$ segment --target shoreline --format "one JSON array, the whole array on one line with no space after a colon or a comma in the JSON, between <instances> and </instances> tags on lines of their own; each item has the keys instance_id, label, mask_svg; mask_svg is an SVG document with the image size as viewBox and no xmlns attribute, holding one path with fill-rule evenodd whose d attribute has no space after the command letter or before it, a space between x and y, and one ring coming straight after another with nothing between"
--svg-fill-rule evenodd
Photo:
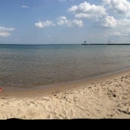
<instances>
[{"instance_id":1,"label":"shoreline","mask_svg":"<svg viewBox=\"0 0 130 130\"><path fill-rule=\"evenodd\" d=\"M90 119L113 118L130 118L130 69L124 69L126 70L121 70L117 72L96 77L92 79L79 81L67 84L63 84L52 88L46 89L38 88L40 89L21 91L13 91L7 92L9 91L4 91L0 92L0 119L18 118L19 119L76 119L85 118Z\"/></svg>"},{"instance_id":2,"label":"shoreline","mask_svg":"<svg viewBox=\"0 0 130 130\"><path fill-rule=\"evenodd\" d=\"M2 92L0 92L0 97L5 96L5 95L9 97L15 97L20 98L18 97L22 98L21 97L23 98L35 96L37 97L41 96L45 96L47 95L58 91L63 92L69 90L71 90L78 87L79 88L85 85L88 85L94 82L101 82L108 79L113 79L114 77L118 77L122 75L126 75L129 71L130 73L130 68L127 68L119 70L112 72L111 72L104 74L99 75L90 77L86 79L76 80L78 81L72 81L60 83L48 85L41 86L30 88L22 88L24 89L20 88L8 87L2 88Z\"/></svg>"}]
</instances>

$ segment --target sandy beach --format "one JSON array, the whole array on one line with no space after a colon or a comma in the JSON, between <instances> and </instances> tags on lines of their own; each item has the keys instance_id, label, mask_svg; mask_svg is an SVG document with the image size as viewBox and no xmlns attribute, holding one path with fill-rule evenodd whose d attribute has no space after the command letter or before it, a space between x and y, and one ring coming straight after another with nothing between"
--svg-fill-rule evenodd
<instances>
[{"instance_id":1,"label":"sandy beach","mask_svg":"<svg viewBox=\"0 0 130 130\"><path fill-rule=\"evenodd\" d=\"M96 119L121 118L126 118L126 119L130 118L130 71L125 71L114 74L106 75L105 75L101 77L86 81L81 81L73 83L67 85L63 85L48 90L50 91L45 91L45 89L39 89L31 91L23 90L25 91L7 91L3 89L3 90L0 94L0 119L8 119L12 118L23 119Z\"/></svg>"}]
</instances>

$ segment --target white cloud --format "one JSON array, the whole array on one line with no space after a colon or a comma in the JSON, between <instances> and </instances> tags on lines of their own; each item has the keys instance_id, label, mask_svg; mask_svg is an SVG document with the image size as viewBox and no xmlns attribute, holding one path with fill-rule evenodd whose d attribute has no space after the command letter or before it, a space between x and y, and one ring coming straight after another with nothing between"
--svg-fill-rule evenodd
<instances>
[{"instance_id":1,"label":"white cloud","mask_svg":"<svg viewBox=\"0 0 130 130\"><path fill-rule=\"evenodd\" d=\"M42 28L51 26L55 26L55 24L51 21L47 20L43 22L39 21L38 23L35 23L35 26L39 28Z\"/></svg>"},{"instance_id":2,"label":"white cloud","mask_svg":"<svg viewBox=\"0 0 130 130\"><path fill-rule=\"evenodd\" d=\"M113 25L111 28L113 29L109 30L107 35L110 36L126 37L129 37L130 35L130 20L126 18L122 18L124 19L116 19L115 23L116 21L116 26Z\"/></svg>"},{"instance_id":3,"label":"white cloud","mask_svg":"<svg viewBox=\"0 0 130 130\"><path fill-rule=\"evenodd\" d=\"M62 17L56 18L58 19L57 24L60 25L69 24L69 23L68 19L64 16L60 16Z\"/></svg>"},{"instance_id":4,"label":"white cloud","mask_svg":"<svg viewBox=\"0 0 130 130\"><path fill-rule=\"evenodd\" d=\"M117 30L120 31L121 36L130 36L130 19L124 18L123 19L119 19L118 22Z\"/></svg>"},{"instance_id":5,"label":"white cloud","mask_svg":"<svg viewBox=\"0 0 130 130\"><path fill-rule=\"evenodd\" d=\"M121 32L114 32L113 35L117 36L121 36Z\"/></svg>"},{"instance_id":6,"label":"white cloud","mask_svg":"<svg viewBox=\"0 0 130 130\"><path fill-rule=\"evenodd\" d=\"M10 36L10 33L8 32L0 32L0 37L6 37Z\"/></svg>"},{"instance_id":7,"label":"white cloud","mask_svg":"<svg viewBox=\"0 0 130 130\"><path fill-rule=\"evenodd\" d=\"M0 26L0 31L14 31L16 29L14 28L8 28Z\"/></svg>"},{"instance_id":8,"label":"white cloud","mask_svg":"<svg viewBox=\"0 0 130 130\"><path fill-rule=\"evenodd\" d=\"M118 22L113 16L106 16L100 20L99 21L100 26L106 28L115 28L117 26Z\"/></svg>"},{"instance_id":9,"label":"white cloud","mask_svg":"<svg viewBox=\"0 0 130 130\"><path fill-rule=\"evenodd\" d=\"M129 28L130 26L130 19L124 18L123 19L119 19L118 22L119 27L120 26Z\"/></svg>"},{"instance_id":10,"label":"white cloud","mask_svg":"<svg viewBox=\"0 0 130 130\"><path fill-rule=\"evenodd\" d=\"M122 37L126 37L130 36L130 31L128 32L114 32L109 35L111 36L115 35L114 36Z\"/></svg>"},{"instance_id":11,"label":"white cloud","mask_svg":"<svg viewBox=\"0 0 130 130\"><path fill-rule=\"evenodd\" d=\"M81 20L72 20L72 24L76 25L80 27L84 26L83 25L83 21Z\"/></svg>"},{"instance_id":12,"label":"white cloud","mask_svg":"<svg viewBox=\"0 0 130 130\"><path fill-rule=\"evenodd\" d=\"M110 5L111 1L112 0L101 0L103 1L103 5Z\"/></svg>"},{"instance_id":13,"label":"white cloud","mask_svg":"<svg viewBox=\"0 0 130 130\"><path fill-rule=\"evenodd\" d=\"M8 28L0 26L0 37L7 37L11 35L9 32L12 31L16 30L14 29L16 28Z\"/></svg>"},{"instance_id":14,"label":"white cloud","mask_svg":"<svg viewBox=\"0 0 130 130\"><path fill-rule=\"evenodd\" d=\"M101 5L99 6L92 4L93 5L89 4L91 3L85 2L78 5L75 5L68 9L69 12L73 12L75 15L75 17L80 18L87 18L93 20L93 23L94 21L96 25L97 24L96 26L106 28L115 28L117 25L117 21L113 16L109 16L109 15L106 11L106 9L102 6ZM109 3L109 0L108 1Z\"/></svg>"},{"instance_id":15,"label":"white cloud","mask_svg":"<svg viewBox=\"0 0 130 130\"><path fill-rule=\"evenodd\" d=\"M105 6L118 14L125 15L126 16L130 16L130 2L126 0L103 0L103 3Z\"/></svg>"},{"instance_id":16,"label":"white cloud","mask_svg":"<svg viewBox=\"0 0 130 130\"><path fill-rule=\"evenodd\" d=\"M56 19L58 20L57 23L59 25L65 25L69 27L77 26L82 27L83 25L83 21L81 20L69 20L64 16L62 16Z\"/></svg>"},{"instance_id":17,"label":"white cloud","mask_svg":"<svg viewBox=\"0 0 130 130\"><path fill-rule=\"evenodd\" d=\"M110 29L112 30L106 31L107 32L108 32L107 36L112 36L125 37L129 37L130 35L130 20L125 18L121 19L116 19L112 16L108 16L102 19L97 22L98 26L99 26L103 28Z\"/></svg>"},{"instance_id":18,"label":"white cloud","mask_svg":"<svg viewBox=\"0 0 130 130\"><path fill-rule=\"evenodd\" d=\"M29 7L25 5L22 5L22 8L24 8L28 9Z\"/></svg>"},{"instance_id":19,"label":"white cloud","mask_svg":"<svg viewBox=\"0 0 130 130\"><path fill-rule=\"evenodd\" d=\"M91 3L86 2L82 3L78 5L70 6L72 7L68 9L68 11L74 13L75 15L75 17L80 18L94 18L95 16L95 18L104 16L105 14L106 16L106 10L103 6L99 6L92 4L93 5L89 4Z\"/></svg>"}]
</instances>

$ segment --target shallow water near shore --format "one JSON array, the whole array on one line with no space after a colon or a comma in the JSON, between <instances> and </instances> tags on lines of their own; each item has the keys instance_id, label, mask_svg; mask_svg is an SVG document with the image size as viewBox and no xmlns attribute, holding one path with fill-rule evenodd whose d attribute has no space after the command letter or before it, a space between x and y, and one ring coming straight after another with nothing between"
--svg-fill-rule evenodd
<instances>
[{"instance_id":1,"label":"shallow water near shore","mask_svg":"<svg viewBox=\"0 0 130 130\"><path fill-rule=\"evenodd\" d=\"M130 56L129 49L130 51L130 46L126 45L122 45L122 46L115 45L111 46L103 45L98 46L98 45L89 46L89 45L85 46L73 44L66 44L60 45L62 44L40 45L23 45L25 44L19 45L18 44L12 45L7 45L1 44L0 47L0 86L4 87L25 88L29 88L49 85L67 82L85 79L90 78L92 77L114 72L119 70L126 69L130 67Z\"/></svg>"}]
</instances>

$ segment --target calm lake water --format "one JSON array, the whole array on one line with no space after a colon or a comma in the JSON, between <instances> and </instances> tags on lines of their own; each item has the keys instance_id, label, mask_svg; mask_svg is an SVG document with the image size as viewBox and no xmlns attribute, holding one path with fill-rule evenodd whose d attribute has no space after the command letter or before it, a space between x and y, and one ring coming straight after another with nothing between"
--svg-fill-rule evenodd
<instances>
[{"instance_id":1,"label":"calm lake water","mask_svg":"<svg viewBox=\"0 0 130 130\"><path fill-rule=\"evenodd\" d=\"M77 80L86 79L90 77L96 76L123 69L128 68L130 67L130 45L110 45L112 46L106 45L66 45L68 44L60 45L61 44L55 45L11 45L7 45L1 44L0 47L0 86L17 87L23 88L28 87L34 87L54 84L57 83L61 83L69 81L73 81Z\"/></svg>"}]
</instances>

